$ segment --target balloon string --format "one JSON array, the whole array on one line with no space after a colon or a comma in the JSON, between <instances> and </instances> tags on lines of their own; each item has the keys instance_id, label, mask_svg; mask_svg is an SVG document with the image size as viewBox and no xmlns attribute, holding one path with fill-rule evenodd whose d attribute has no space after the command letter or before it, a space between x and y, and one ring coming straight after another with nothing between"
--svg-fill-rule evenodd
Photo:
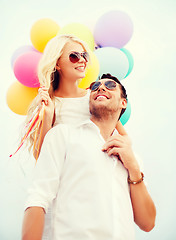
<instances>
[{"instance_id":1,"label":"balloon string","mask_svg":"<svg viewBox=\"0 0 176 240\"><path fill-rule=\"evenodd\" d=\"M33 155L36 149L37 152L36 155L35 159L36 157L36 161L37 161L39 154L41 139L43 128L44 121L45 111L45 107L44 103L41 104L43 104L42 108L40 112L40 119L38 121L37 125L37 129L35 133L34 141L33 150ZM41 126L40 133L39 130L39 126L41 122ZM38 145L37 143L37 139L39 139L38 141ZM37 138L38 132L39 134L39 135ZM37 150L36 147L36 143L37 145Z\"/></svg>"},{"instance_id":2,"label":"balloon string","mask_svg":"<svg viewBox=\"0 0 176 240\"><path fill-rule=\"evenodd\" d=\"M43 106L42 108L38 110L36 114L30 119L26 126L27 127L28 127L24 136L21 140L21 141L18 148L17 149L14 153L9 156L10 157L14 156L19 150L23 145L25 141L29 135L29 134L35 126L39 121L40 120L39 118L41 110L42 112Z\"/></svg>"}]
</instances>

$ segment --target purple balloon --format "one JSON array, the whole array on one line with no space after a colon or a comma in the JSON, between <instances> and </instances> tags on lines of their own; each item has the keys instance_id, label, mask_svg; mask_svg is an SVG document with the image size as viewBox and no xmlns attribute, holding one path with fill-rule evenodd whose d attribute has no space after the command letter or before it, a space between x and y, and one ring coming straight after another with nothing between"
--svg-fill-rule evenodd
<instances>
[{"instance_id":1,"label":"purple balloon","mask_svg":"<svg viewBox=\"0 0 176 240\"><path fill-rule=\"evenodd\" d=\"M115 47L120 49L121 48L131 39L133 32L133 24L130 17L124 12L115 10L108 12L103 15L100 17L95 25L94 32L94 39L97 45L103 47Z\"/></svg>"},{"instance_id":2,"label":"purple balloon","mask_svg":"<svg viewBox=\"0 0 176 240\"><path fill-rule=\"evenodd\" d=\"M11 58L11 66L13 69L14 63L19 56L25 53L33 51L38 52L33 46L29 45L26 45L22 46L16 49Z\"/></svg>"}]
</instances>

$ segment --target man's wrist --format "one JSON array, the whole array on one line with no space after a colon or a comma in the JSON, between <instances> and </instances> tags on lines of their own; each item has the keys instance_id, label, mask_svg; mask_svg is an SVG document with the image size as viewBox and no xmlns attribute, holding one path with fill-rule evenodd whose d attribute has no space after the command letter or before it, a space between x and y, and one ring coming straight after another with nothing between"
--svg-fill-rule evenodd
<instances>
[{"instance_id":1,"label":"man's wrist","mask_svg":"<svg viewBox=\"0 0 176 240\"><path fill-rule=\"evenodd\" d=\"M128 173L129 176L129 179L132 179L134 181L138 181L141 177L141 172L139 168L135 169L134 169L130 171L128 171L129 175Z\"/></svg>"},{"instance_id":2,"label":"man's wrist","mask_svg":"<svg viewBox=\"0 0 176 240\"><path fill-rule=\"evenodd\" d=\"M141 171L139 176L138 174L138 178L136 175L135 178L130 178L132 177L128 176L128 183L131 184L135 185L141 183L144 179L144 175Z\"/></svg>"}]
</instances>

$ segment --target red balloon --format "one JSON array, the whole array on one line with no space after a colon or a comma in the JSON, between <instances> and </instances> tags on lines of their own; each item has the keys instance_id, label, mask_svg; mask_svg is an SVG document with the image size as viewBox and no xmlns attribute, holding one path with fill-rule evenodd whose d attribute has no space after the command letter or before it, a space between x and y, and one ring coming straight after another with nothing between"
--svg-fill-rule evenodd
<instances>
[{"instance_id":1,"label":"red balloon","mask_svg":"<svg viewBox=\"0 0 176 240\"><path fill-rule=\"evenodd\" d=\"M13 68L15 76L16 76L17 80L25 86L35 88L40 86L39 80L37 74L37 70L39 61L42 55L41 53L32 51L21 55L17 58L14 64L14 68Z\"/></svg>"}]
</instances>

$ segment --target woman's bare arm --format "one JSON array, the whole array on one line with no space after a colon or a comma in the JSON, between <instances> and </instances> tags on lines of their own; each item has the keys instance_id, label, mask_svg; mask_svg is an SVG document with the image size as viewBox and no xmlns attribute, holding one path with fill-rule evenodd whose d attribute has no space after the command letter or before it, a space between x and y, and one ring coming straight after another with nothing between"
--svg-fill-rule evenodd
<instances>
[{"instance_id":1,"label":"woman's bare arm","mask_svg":"<svg viewBox=\"0 0 176 240\"><path fill-rule=\"evenodd\" d=\"M41 240L42 238L43 231L44 227L44 223L45 213L43 208L41 207L29 207L31 208L27 208L27 209L25 212L23 221L22 232L22 240Z\"/></svg>"},{"instance_id":2,"label":"woman's bare arm","mask_svg":"<svg viewBox=\"0 0 176 240\"><path fill-rule=\"evenodd\" d=\"M54 104L50 97L48 93L48 89L43 87L39 89L39 95L38 93L39 100L39 104L41 104L43 102L45 105L44 116L42 126L40 125L38 133L36 137L36 146L34 150L33 149L33 154L35 158L36 159L37 159L40 153L41 148L44 138L46 134L52 127L55 120L55 117Z\"/></svg>"},{"instance_id":3,"label":"woman's bare arm","mask_svg":"<svg viewBox=\"0 0 176 240\"><path fill-rule=\"evenodd\" d=\"M120 121L120 119L117 123L116 128L119 134L122 135L127 135L127 133L125 129Z\"/></svg>"}]
</instances>

